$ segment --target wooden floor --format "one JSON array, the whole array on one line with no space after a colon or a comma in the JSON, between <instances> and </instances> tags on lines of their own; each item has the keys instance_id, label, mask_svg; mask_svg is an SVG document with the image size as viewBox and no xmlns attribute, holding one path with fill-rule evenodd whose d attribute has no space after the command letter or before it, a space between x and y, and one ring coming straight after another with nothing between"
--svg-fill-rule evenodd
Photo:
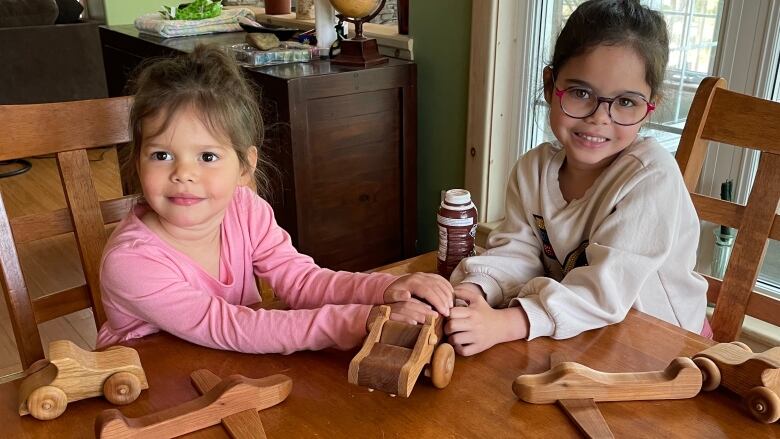
<instances>
[{"instance_id":1,"label":"wooden floor","mask_svg":"<svg viewBox=\"0 0 780 439\"><path fill-rule=\"evenodd\" d=\"M66 205L55 158L31 158L32 169L22 175L0 179L0 190L9 216L14 217L64 208ZM33 243L28 247L19 249L23 273L45 273L32 279L27 276L28 287L35 298L65 286L72 286L84 281L75 246L52 246L47 243ZM48 348L49 341L57 339L69 339L85 349L94 349L96 337L95 324L90 310L84 310L39 325L44 348ZM97 190L101 199L115 198L122 195L115 149L109 148L90 152L90 161ZM6 306L5 300L0 300L0 383L19 372L21 368ZM0 165L0 172L10 169ZM40 255L35 259L30 258L32 254Z\"/></svg>"}]
</instances>

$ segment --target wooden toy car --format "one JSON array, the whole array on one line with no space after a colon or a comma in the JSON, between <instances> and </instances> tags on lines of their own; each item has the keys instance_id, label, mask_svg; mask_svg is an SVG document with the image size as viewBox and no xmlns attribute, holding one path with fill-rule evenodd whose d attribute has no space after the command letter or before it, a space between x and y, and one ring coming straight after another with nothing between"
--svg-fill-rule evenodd
<instances>
[{"instance_id":1,"label":"wooden toy car","mask_svg":"<svg viewBox=\"0 0 780 439\"><path fill-rule=\"evenodd\" d=\"M48 420L56 418L64 412L68 403L100 395L104 395L109 402L120 405L131 403L137 398L142 389L148 389L148 383L137 352L131 348L119 346L111 347L102 352L91 352L83 350L68 340L57 340L49 344L49 360L38 360L28 370L28 374L21 383L18 400L20 416L29 414L40 420Z\"/></svg>"},{"instance_id":2,"label":"wooden toy car","mask_svg":"<svg viewBox=\"0 0 780 439\"><path fill-rule=\"evenodd\" d=\"M695 355L693 359L702 372L704 382L702 389L707 391L716 389L721 385L733 392L743 397L749 411L754 418L765 423L772 423L780 419L780 364L780 347L774 347L762 353L754 354L748 346L740 342L717 344Z\"/></svg>"},{"instance_id":3,"label":"wooden toy car","mask_svg":"<svg viewBox=\"0 0 780 439\"><path fill-rule=\"evenodd\" d=\"M434 386L441 389L449 384L453 372L455 354L451 344L442 343L443 329L443 319L439 316L435 317L429 316L423 325L415 325L389 320L390 308L383 306L374 322L361 350L350 362L348 379L350 383L384 391L392 395L409 396L421 372L425 368L425 374L431 378Z\"/></svg>"}]
</instances>

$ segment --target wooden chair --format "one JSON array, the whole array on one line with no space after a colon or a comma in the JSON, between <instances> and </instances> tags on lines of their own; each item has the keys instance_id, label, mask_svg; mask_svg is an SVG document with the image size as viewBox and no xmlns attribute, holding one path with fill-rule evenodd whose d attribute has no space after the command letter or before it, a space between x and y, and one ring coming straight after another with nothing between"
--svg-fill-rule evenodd
<instances>
[{"instance_id":1,"label":"wooden chair","mask_svg":"<svg viewBox=\"0 0 780 439\"><path fill-rule=\"evenodd\" d=\"M124 143L130 140L129 119L132 97L117 98L30 105L0 105L0 160L55 154L68 208L59 210L10 218L0 195L0 285L3 289L22 365L25 369L35 361L45 357L37 324L83 309L91 307L98 328L106 320L100 297L99 276L100 259L107 237L105 225L119 221L130 209L135 197L131 196L105 201L99 201L91 173L87 153L89 149ZM32 299L29 294L28 283L23 275L18 255L19 246L72 233L75 237L85 280L84 284Z\"/></svg>"},{"instance_id":2,"label":"wooden chair","mask_svg":"<svg viewBox=\"0 0 780 439\"><path fill-rule=\"evenodd\" d=\"M780 199L780 103L761 99L727 90L725 79L710 77L702 81L694 98L683 132L676 158L700 219L738 229L729 263L722 281L705 275L709 283L708 300L715 304L712 326L715 340L723 342L735 341L740 334L745 314L780 326L780 301L767 295L754 291L755 283L764 258L768 238L780 240L780 217L776 213ZM761 155L752 190L745 206L694 193L708 148L708 140L761 151Z\"/></svg>"}]
</instances>

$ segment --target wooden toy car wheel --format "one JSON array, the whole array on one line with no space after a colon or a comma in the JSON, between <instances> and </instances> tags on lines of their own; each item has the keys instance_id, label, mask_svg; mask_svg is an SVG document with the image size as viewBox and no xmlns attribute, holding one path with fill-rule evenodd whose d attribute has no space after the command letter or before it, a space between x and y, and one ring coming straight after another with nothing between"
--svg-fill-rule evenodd
<instances>
[{"instance_id":1,"label":"wooden toy car wheel","mask_svg":"<svg viewBox=\"0 0 780 439\"><path fill-rule=\"evenodd\" d=\"M445 388L450 382L454 368L455 353L453 347L447 343L443 343L435 349L431 362L431 378L434 386L440 389Z\"/></svg>"},{"instance_id":2,"label":"wooden toy car wheel","mask_svg":"<svg viewBox=\"0 0 780 439\"><path fill-rule=\"evenodd\" d=\"M141 383L137 376L128 372L119 372L112 375L104 382L103 389L103 393L106 399L110 402L117 405L123 405L128 404L136 400L141 391Z\"/></svg>"},{"instance_id":3,"label":"wooden toy car wheel","mask_svg":"<svg viewBox=\"0 0 780 439\"><path fill-rule=\"evenodd\" d=\"M780 419L780 397L773 391L767 387L759 386L753 388L746 394L745 399L748 409L755 419L767 424L772 423Z\"/></svg>"},{"instance_id":4,"label":"wooden toy car wheel","mask_svg":"<svg viewBox=\"0 0 780 439\"><path fill-rule=\"evenodd\" d=\"M703 380L702 385L702 391L708 391L715 390L720 385L721 379L721 372L715 362L708 358L704 357L697 357L692 360L701 371Z\"/></svg>"},{"instance_id":5,"label":"wooden toy car wheel","mask_svg":"<svg viewBox=\"0 0 780 439\"><path fill-rule=\"evenodd\" d=\"M65 411L68 402L66 394L60 388L53 386L42 386L32 391L27 400L27 404L28 410L33 417L40 420L49 420L57 418Z\"/></svg>"},{"instance_id":6,"label":"wooden toy car wheel","mask_svg":"<svg viewBox=\"0 0 780 439\"><path fill-rule=\"evenodd\" d=\"M738 346L743 349L750 353L752 353L752 349L746 344L742 342L736 341L732 341L731 344Z\"/></svg>"}]
</instances>

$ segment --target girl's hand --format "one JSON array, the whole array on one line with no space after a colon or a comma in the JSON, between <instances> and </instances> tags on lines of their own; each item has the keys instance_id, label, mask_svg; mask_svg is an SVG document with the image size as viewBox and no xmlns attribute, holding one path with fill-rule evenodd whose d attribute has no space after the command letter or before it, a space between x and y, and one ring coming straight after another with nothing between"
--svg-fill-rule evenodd
<instances>
[{"instance_id":1,"label":"girl's hand","mask_svg":"<svg viewBox=\"0 0 780 439\"><path fill-rule=\"evenodd\" d=\"M393 313L397 312L424 324L424 315L419 319L420 314L431 314L431 306L439 313L444 316L450 316L450 308L454 307L453 289L450 283L440 275L425 273L413 273L399 278L388 286L383 295L385 304L393 304ZM412 297L424 300L427 304ZM404 320L399 317L393 320ZM395 302L402 302L400 306Z\"/></svg>"},{"instance_id":2,"label":"girl's hand","mask_svg":"<svg viewBox=\"0 0 780 439\"><path fill-rule=\"evenodd\" d=\"M479 286L471 283L463 283L455 287L454 292L455 297L466 302L467 306L459 306L452 309L449 320L445 325L444 329L450 343L458 354L468 356L481 352L499 343L526 338L528 331L528 322L524 311L519 307L500 309L493 309L486 301Z\"/></svg>"},{"instance_id":3,"label":"girl's hand","mask_svg":"<svg viewBox=\"0 0 780 439\"><path fill-rule=\"evenodd\" d=\"M377 305L372 308L368 316L366 323L366 328L369 332L372 324L379 314L380 306L390 306L390 320L399 321L413 325L425 323L426 316L435 316L439 314L433 310L431 306L413 298L412 299L381 305Z\"/></svg>"}]
</instances>

